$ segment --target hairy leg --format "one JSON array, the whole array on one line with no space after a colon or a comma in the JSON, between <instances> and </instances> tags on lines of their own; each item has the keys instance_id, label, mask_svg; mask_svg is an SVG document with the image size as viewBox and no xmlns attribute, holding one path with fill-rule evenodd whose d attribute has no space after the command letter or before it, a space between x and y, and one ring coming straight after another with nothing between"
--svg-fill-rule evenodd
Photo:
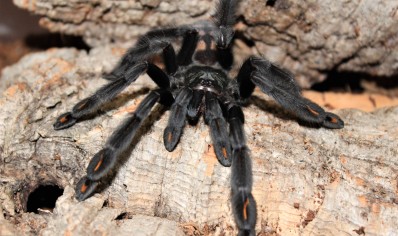
<instances>
[{"instance_id":1,"label":"hairy leg","mask_svg":"<svg viewBox=\"0 0 398 236\"><path fill-rule=\"evenodd\" d=\"M177 144L180 138L183 129L185 125L187 111L187 107L192 97L192 90L187 88L183 88L176 97L174 103L171 108L170 116L167 127L165 128L163 137L165 146L168 151L173 151Z\"/></svg>"},{"instance_id":2,"label":"hairy leg","mask_svg":"<svg viewBox=\"0 0 398 236\"><path fill-rule=\"evenodd\" d=\"M229 140L228 132L227 123L224 118L219 102L214 94L210 92L206 92L205 97L205 102L206 106L205 117L206 121L210 127L210 132L212 139L214 147L215 152L218 160L223 166L230 166L232 161L231 148Z\"/></svg>"},{"instance_id":3,"label":"hairy leg","mask_svg":"<svg viewBox=\"0 0 398 236\"><path fill-rule=\"evenodd\" d=\"M105 103L111 100L128 86L136 80L140 75L146 71L151 78L162 88L168 88L170 84L168 76L159 68L155 65L147 62L140 62L131 67L125 74L118 79L110 82L98 90L91 96L81 101L74 106L71 112L65 113L58 117L56 122L53 124L55 130L64 129L74 125L78 120L96 111Z\"/></svg>"},{"instance_id":4,"label":"hairy leg","mask_svg":"<svg viewBox=\"0 0 398 236\"><path fill-rule=\"evenodd\" d=\"M177 57L178 65L186 66L192 63L192 57L194 53L195 52L199 37L198 36L198 32L195 30L189 30L191 31L187 31L186 35L184 37L181 48L180 49Z\"/></svg>"},{"instance_id":5,"label":"hairy leg","mask_svg":"<svg viewBox=\"0 0 398 236\"><path fill-rule=\"evenodd\" d=\"M303 97L293 75L289 72L280 68L263 58L251 57L243 65L237 77L237 81L239 86L240 97L244 99L249 97L252 93L256 85L265 93L272 97L284 108L294 113L299 118L307 122L320 125L327 128L344 128L344 122L336 115L330 112L326 112L318 105Z\"/></svg>"},{"instance_id":6,"label":"hairy leg","mask_svg":"<svg viewBox=\"0 0 398 236\"><path fill-rule=\"evenodd\" d=\"M149 114L154 105L161 99L170 98L171 94L165 89L159 89L152 92L145 97L136 110L130 117L126 119L124 123L118 127L118 128L107 141L104 148L94 155L87 168L87 176L84 176L78 183L76 187L76 197L80 202L92 195L100 179L107 175L114 166L119 156L128 148L141 125L143 121Z\"/></svg>"},{"instance_id":7,"label":"hairy leg","mask_svg":"<svg viewBox=\"0 0 398 236\"><path fill-rule=\"evenodd\" d=\"M112 80L116 79L133 65L138 62L147 60L154 55L159 53L159 52L163 51L164 57L170 57L171 54L170 51L171 42L179 38L184 37L193 30L188 26L179 27L164 29L153 30L149 32L140 38L135 45L135 46L128 50L124 56L121 59L118 64L110 73L103 76L105 79Z\"/></svg>"},{"instance_id":8,"label":"hairy leg","mask_svg":"<svg viewBox=\"0 0 398 236\"><path fill-rule=\"evenodd\" d=\"M232 149L231 183L232 193L232 208L239 231L239 235L246 235L255 236L255 227L257 214L256 207L256 203L251 193L253 180L252 177L252 170L251 161L249 155L249 150L246 143L243 126L244 118L241 108L237 106L233 106L229 109L228 116L229 116L228 121L230 125L230 137Z\"/></svg>"},{"instance_id":9,"label":"hairy leg","mask_svg":"<svg viewBox=\"0 0 398 236\"><path fill-rule=\"evenodd\" d=\"M217 46L222 49L228 48L233 38L234 34L233 26L234 26L236 19L236 15L235 17L236 12L239 2L238 0L220 0L218 6L217 4L216 13L214 19L215 24L219 29L219 33L217 39Z\"/></svg>"}]
</instances>

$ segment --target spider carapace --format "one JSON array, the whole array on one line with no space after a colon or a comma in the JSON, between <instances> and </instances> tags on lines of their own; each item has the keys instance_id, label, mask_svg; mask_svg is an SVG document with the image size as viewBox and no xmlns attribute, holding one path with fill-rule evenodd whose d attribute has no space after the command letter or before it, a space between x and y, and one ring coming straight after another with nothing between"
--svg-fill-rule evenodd
<instances>
[{"instance_id":1,"label":"spider carapace","mask_svg":"<svg viewBox=\"0 0 398 236\"><path fill-rule=\"evenodd\" d=\"M147 95L131 115L111 135L103 148L91 160L87 168L87 174L76 185L76 198L80 201L92 196L99 182L110 172L119 156L128 148L145 118L149 115L154 105L158 103L170 108L170 118L162 136L167 151L173 151L179 141L187 120L197 120L202 114L209 129L217 159L224 166L231 167L231 205L240 235L255 235L256 214L256 203L252 195L252 167L243 129L244 117L241 107L252 94L256 86L276 100L281 107L295 114L297 118L315 125L327 128L342 128L345 123L336 115L325 111L318 105L302 97L300 90L292 74L263 58L255 56L249 57L241 66L235 78L231 78L229 71L234 65L232 50L234 38L233 26L236 19L235 13L238 6L238 0L219 0L213 21L202 21L195 24L153 30L140 37L135 45L127 51L115 68L103 77L111 81L91 96L77 103L70 111L59 116L53 127L57 130L67 128L97 111L138 78L141 74L146 73L159 86ZM157 55L163 56L164 69L161 68L150 60ZM174 49L174 44L179 44L178 53Z\"/></svg>"}]
</instances>

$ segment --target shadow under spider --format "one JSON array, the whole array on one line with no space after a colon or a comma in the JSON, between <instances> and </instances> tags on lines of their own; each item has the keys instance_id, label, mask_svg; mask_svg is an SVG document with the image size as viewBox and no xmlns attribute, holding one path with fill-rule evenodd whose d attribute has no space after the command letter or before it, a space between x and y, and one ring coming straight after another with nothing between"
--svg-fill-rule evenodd
<instances>
[{"instance_id":1,"label":"shadow under spider","mask_svg":"<svg viewBox=\"0 0 398 236\"><path fill-rule=\"evenodd\" d=\"M110 186L115 178L121 167L127 162L131 155L134 149L142 137L146 136L151 129L154 125L164 114L169 108L164 106L158 103L152 110L150 114L143 122L132 141L128 148L118 157L115 165L107 176L102 179L96 189L95 193L102 193L106 188Z\"/></svg>"},{"instance_id":2,"label":"shadow under spider","mask_svg":"<svg viewBox=\"0 0 398 236\"><path fill-rule=\"evenodd\" d=\"M98 116L100 116L104 114L109 111L116 109L123 106L128 102L131 100L135 99L140 96L148 94L148 92L151 90L147 87L143 87L138 90L131 93L124 93L120 94L114 98L104 104L96 111L92 112L92 113L80 118L79 119L75 124L89 120L91 120Z\"/></svg>"}]
</instances>

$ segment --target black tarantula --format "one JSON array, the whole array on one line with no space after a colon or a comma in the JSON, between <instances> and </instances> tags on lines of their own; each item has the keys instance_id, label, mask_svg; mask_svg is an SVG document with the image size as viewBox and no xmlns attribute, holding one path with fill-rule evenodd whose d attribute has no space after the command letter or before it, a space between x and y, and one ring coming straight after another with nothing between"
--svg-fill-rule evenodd
<instances>
[{"instance_id":1,"label":"black tarantula","mask_svg":"<svg viewBox=\"0 0 398 236\"><path fill-rule=\"evenodd\" d=\"M150 31L139 39L135 46L128 51L111 73L104 76L111 81L92 95L76 104L71 111L59 116L54 125L55 130L67 128L98 110L103 104L109 101L137 79L141 74L146 73L159 87L148 94L138 107L110 137L103 148L92 158L87 168L87 175L80 180L76 187L76 198L81 201L91 196L94 192L100 180L109 173L118 158L128 147L142 123L156 103L171 107L170 117L163 136L165 148L169 151L173 151L180 138L187 119L196 120L203 114L205 121L209 126L215 152L219 162L226 167L231 166L231 203L235 219L240 235L255 235L256 214L256 203L252 195L252 168L243 128L244 118L241 106L252 94L256 86L276 100L282 107L295 114L299 119L328 128L336 129L344 127L343 121L336 115L325 111L315 103L303 98L292 74L280 68L263 58L252 56L245 61L235 79L230 79L228 75L233 63L232 47L234 36L235 13L239 0L220 0L213 21L205 21L190 25L154 30ZM150 60L157 54L163 55L164 71ZM181 47L176 54L172 43L181 38Z\"/></svg>"}]
</instances>

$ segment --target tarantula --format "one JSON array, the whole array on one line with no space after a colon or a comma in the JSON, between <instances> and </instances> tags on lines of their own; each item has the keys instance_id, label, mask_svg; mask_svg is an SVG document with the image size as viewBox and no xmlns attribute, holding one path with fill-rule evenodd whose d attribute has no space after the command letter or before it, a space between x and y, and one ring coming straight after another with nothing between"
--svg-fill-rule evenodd
<instances>
[{"instance_id":1,"label":"tarantula","mask_svg":"<svg viewBox=\"0 0 398 236\"><path fill-rule=\"evenodd\" d=\"M228 73L233 65L232 49L234 38L233 26L236 19L235 13L239 0L219 0L213 21L202 21L195 24L149 31L139 39L135 46L130 48L114 69L104 77L111 81L91 96L77 103L72 110L58 117L54 125L55 130L67 128L98 110L103 104L108 102L138 78L141 74L146 73L159 87L148 94L133 113L117 129L107 141L104 148L94 155L87 168L87 175L80 180L76 187L76 198L81 201L91 196L99 183L110 171L118 158L128 147L143 122L157 102L171 109L169 121L163 136L165 148L171 152L177 145L187 120L197 120L203 114L205 121L210 127L210 132L216 156L221 165L231 168L231 202L234 216L240 235L255 235L256 211L256 203L252 195L252 168L243 128L244 116L241 106L252 94L256 86L276 100L282 107L295 114L299 119L328 128L336 129L344 127L343 121L336 115L325 111L318 105L302 97L300 90L291 73L280 68L264 58L252 56L243 63L235 79L231 79ZM163 70L150 60L156 55L162 55L164 64ZM172 44L181 39L181 45L177 54Z\"/></svg>"}]
</instances>

